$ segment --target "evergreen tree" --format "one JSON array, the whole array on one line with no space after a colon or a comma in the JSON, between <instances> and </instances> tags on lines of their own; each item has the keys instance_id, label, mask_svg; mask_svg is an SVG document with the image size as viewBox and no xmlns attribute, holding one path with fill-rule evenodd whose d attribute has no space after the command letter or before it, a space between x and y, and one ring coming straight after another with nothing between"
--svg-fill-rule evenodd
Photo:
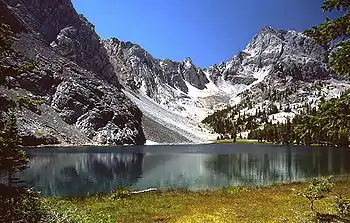
<instances>
[{"instance_id":1,"label":"evergreen tree","mask_svg":"<svg viewBox=\"0 0 350 223\"><path fill-rule=\"evenodd\" d=\"M20 146L21 141L18 135L16 125L16 118L12 113L9 118L5 122L1 124L0 141L0 171L4 171L7 172L7 176L8 186L10 187L17 182L17 179L13 177L15 173L20 171L26 168L28 161L27 157L25 153Z\"/></svg>"},{"instance_id":2,"label":"evergreen tree","mask_svg":"<svg viewBox=\"0 0 350 223\"><path fill-rule=\"evenodd\" d=\"M14 54L14 52L11 47L14 41L14 34L9 25L2 23L0 23L0 56L1 60L4 60L5 58ZM5 67L0 67L3 68ZM1 71L3 71L2 69Z\"/></svg>"},{"instance_id":3,"label":"evergreen tree","mask_svg":"<svg viewBox=\"0 0 350 223\"><path fill-rule=\"evenodd\" d=\"M323 11L329 12L335 9L339 11L343 15L338 18L333 20L328 19L324 22L318 26L316 26L309 30L305 30L305 34L313 38L318 42L322 44L327 44L332 47L332 51L330 57L329 65L338 73L346 76L350 76L350 39L350 0L325 0L322 7Z\"/></svg>"},{"instance_id":4,"label":"evergreen tree","mask_svg":"<svg viewBox=\"0 0 350 223\"><path fill-rule=\"evenodd\" d=\"M19 182L15 177L16 173L26 168L28 161L27 156L20 146L21 141L17 132L15 115L9 110L15 106L15 102L11 101L9 105L0 104L0 173L7 173L7 185L0 183L0 222L45 222L41 220L45 214L40 201L39 196L36 192L30 191L25 188L14 185ZM0 22L0 84L11 88L11 84L6 77L28 71L34 69L36 65L33 62L20 67L12 65L10 57L16 59L19 55L11 48L15 38L10 26ZM8 114L3 116L2 116L1 112ZM4 116L9 118L4 120Z\"/></svg>"},{"instance_id":5,"label":"evergreen tree","mask_svg":"<svg viewBox=\"0 0 350 223\"><path fill-rule=\"evenodd\" d=\"M10 26L4 23L0 23L0 85L4 85L6 81L6 76L8 76L12 74L18 72L19 68L14 67L9 63L8 58L15 56L18 56L14 50L12 49L12 45L15 39L14 38L14 34Z\"/></svg>"}]
</instances>

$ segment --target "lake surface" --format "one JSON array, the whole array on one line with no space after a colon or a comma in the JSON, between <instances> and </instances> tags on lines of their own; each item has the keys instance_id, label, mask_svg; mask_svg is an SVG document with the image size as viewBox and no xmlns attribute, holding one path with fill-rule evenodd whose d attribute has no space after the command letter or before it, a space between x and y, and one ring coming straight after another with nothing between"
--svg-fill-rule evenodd
<instances>
[{"instance_id":1,"label":"lake surface","mask_svg":"<svg viewBox=\"0 0 350 223\"><path fill-rule=\"evenodd\" d=\"M205 189L220 188L226 186L256 186L305 180L320 176L339 175L350 176L350 148L327 148L303 147L268 145L185 145L171 146L159 145L157 146L138 146L107 148L99 147L77 148L56 148L34 149L28 150L30 158L30 167L22 172L21 174L27 185L41 191L44 196L58 195L63 196L92 194L98 192L108 192L120 186L135 189L144 189L152 187L161 188L172 188Z\"/></svg>"}]
</instances>

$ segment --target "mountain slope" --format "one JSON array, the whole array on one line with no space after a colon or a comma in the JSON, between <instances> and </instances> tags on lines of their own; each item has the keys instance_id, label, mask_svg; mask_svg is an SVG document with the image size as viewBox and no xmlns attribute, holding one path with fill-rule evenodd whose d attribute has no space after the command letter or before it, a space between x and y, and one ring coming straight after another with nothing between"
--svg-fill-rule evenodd
<instances>
[{"instance_id":1,"label":"mountain slope","mask_svg":"<svg viewBox=\"0 0 350 223\"><path fill-rule=\"evenodd\" d=\"M19 131L26 145L48 144L57 143L80 144L91 143L96 144L143 144L145 139L141 124L142 112L123 93L116 74L93 26L83 16L76 13L70 0L53 0L49 1L39 0L10 0L6 1L0 0L1 22L9 24L17 35L17 40L13 47L21 56L12 57L10 63L21 65L29 62L37 64L34 70L8 77L9 86L0 86L1 97L18 101L19 97L28 100L35 98L43 102L34 111L23 107L17 111Z\"/></svg>"}]
</instances>

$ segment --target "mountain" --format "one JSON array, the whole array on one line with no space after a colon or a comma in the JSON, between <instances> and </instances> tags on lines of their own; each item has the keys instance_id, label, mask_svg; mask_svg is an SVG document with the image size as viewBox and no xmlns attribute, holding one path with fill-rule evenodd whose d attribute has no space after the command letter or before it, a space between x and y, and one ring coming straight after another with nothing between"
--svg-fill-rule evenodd
<instances>
[{"instance_id":1,"label":"mountain","mask_svg":"<svg viewBox=\"0 0 350 223\"><path fill-rule=\"evenodd\" d=\"M13 66L21 66L31 63L36 69L23 71L19 74L6 77L7 86L0 86L0 103L7 104L14 100L19 106L17 112L19 130L25 145L53 144L142 144L147 140L163 143L180 143L201 142L216 138L201 121L214 112L230 105L239 109L241 115L253 114L271 107L277 107L277 111L269 116L272 121L281 122L311 107L317 107L318 103L338 96L345 90L350 88L350 83L338 76L326 66L329 53L327 47L316 44L312 39L298 32L281 30L266 27L259 31L245 49L239 52L229 60L204 68L196 66L189 57L181 61L155 58L140 46L134 43L121 41L116 38L101 40L95 31L95 27L82 15L77 14L70 0L5 0L0 0L1 22L9 24L17 36L13 48L19 55L1 59L1 63L5 61ZM6 110L5 105L0 110Z\"/></svg>"},{"instance_id":2,"label":"mountain","mask_svg":"<svg viewBox=\"0 0 350 223\"><path fill-rule=\"evenodd\" d=\"M255 36L245 49L239 52L231 59L218 65L213 65L208 68L200 68L194 65L190 57L181 62L177 62L167 59L160 60L155 58L138 45L128 42L122 42L115 38L104 40L103 43L114 69L119 75L120 82L125 88L126 94L138 105L145 115L159 124L167 127L192 141L213 138L213 135L205 134L205 130L198 123L216 110L229 105L239 107L242 114L253 114L258 109L265 109L272 105L278 107L277 113L269 118L278 121L282 121L299 113L307 106L316 107L319 102L330 98L337 97L345 90L350 88L350 83L338 76L326 66L329 52L326 46L322 46L316 43L310 38L298 32L281 30L265 27ZM144 128L146 133L155 131L155 127L150 127L146 124ZM156 140L151 134L151 140Z\"/></svg>"},{"instance_id":3,"label":"mountain","mask_svg":"<svg viewBox=\"0 0 350 223\"><path fill-rule=\"evenodd\" d=\"M193 65L191 59L188 58L182 62L176 62L169 60L160 60L156 59L138 45L127 42L120 41L114 38L103 41L111 62L119 76L121 83L125 88L125 92L132 101L135 102L142 111L147 120L153 120L151 125L145 120L144 130L149 140L166 143L199 142L205 141L210 135L198 125L198 111L204 118L209 110L205 108L199 100L189 97L189 94L192 89L205 89L205 85L209 82L201 69ZM192 83L195 87L188 83Z\"/></svg>"},{"instance_id":4,"label":"mountain","mask_svg":"<svg viewBox=\"0 0 350 223\"><path fill-rule=\"evenodd\" d=\"M142 114L138 107L127 98L123 92L117 76L99 37L94 30L94 26L82 15L77 14L70 0L9 0L5 1L0 0L0 13L1 23L9 24L16 35L16 40L13 46L18 55L6 59L8 64L21 66L28 63L35 64L35 69L7 77L8 86L0 86L0 97L2 101L14 101L20 104L22 108L16 110L19 132L25 145L52 144L143 144L145 140L141 122ZM2 110L6 107L2 106Z\"/></svg>"}]
</instances>

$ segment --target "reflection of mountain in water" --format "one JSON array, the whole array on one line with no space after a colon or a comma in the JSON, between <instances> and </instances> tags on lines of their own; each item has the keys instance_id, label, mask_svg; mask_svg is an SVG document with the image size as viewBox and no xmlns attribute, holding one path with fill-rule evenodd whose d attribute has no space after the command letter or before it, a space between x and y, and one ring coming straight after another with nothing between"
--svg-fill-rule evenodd
<instances>
[{"instance_id":1,"label":"reflection of mountain in water","mask_svg":"<svg viewBox=\"0 0 350 223\"><path fill-rule=\"evenodd\" d=\"M119 186L128 187L134 189L142 189L150 187L169 188L179 187L192 189L215 188L231 185L265 185L275 183L303 180L312 178L316 176L335 175L341 174L345 175L350 173L350 150L338 148L306 148L274 146L246 145L199 145L184 147L174 147L164 146L135 148L131 147L124 150L87 150L77 153L73 151L52 150L48 152L43 150L31 152L31 159L30 168L22 172L28 186L34 186L46 195L84 195L88 193L109 192Z\"/></svg>"},{"instance_id":2,"label":"reflection of mountain in water","mask_svg":"<svg viewBox=\"0 0 350 223\"><path fill-rule=\"evenodd\" d=\"M308 149L308 148L296 150L292 149L292 147L286 147L282 153L280 147L278 152L271 150L260 152L256 152L236 153L228 155L220 155L207 161L205 166L209 169L220 174L224 174L231 183L231 185L266 185L276 183L298 181L312 178L320 176L337 175L342 175L350 173L350 163L345 161L350 161L350 153L345 149L338 148L336 149L328 148Z\"/></svg>"},{"instance_id":3,"label":"reflection of mountain in water","mask_svg":"<svg viewBox=\"0 0 350 223\"><path fill-rule=\"evenodd\" d=\"M39 154L31 157L30 168L23 172L24 179L27 181L27 185L34 186L39 190L43 191L45 195L82 195L90 193L103 192L108 192L114 189L118 186L129 187L142 175L142 166L143 154L139 154L135 153L129 154L99 153L86 153L82 154L78 153L71 154L61 153L55 154Z\"/></svg>"},{"instance_id":4,"label":"reflection of mountain in water","mask_svg":"<svg viewBox=\"0 0 350 223\"><path fill-rule=\"evenodd\" d=\"M134 184L133 188L138 189L150 187L165 188L183 188L194 189L212 187L217 187L216 183L221 185L222 181L216 181L213 173L207 170L203 164L206 160L210 159L213 155L205 154L151 154L144 157L143 175L138 182ZM155 160L164 160L156 165L152 165ZM164 158L168 158L165 161Z\"/></svg>"}]
</instances>

